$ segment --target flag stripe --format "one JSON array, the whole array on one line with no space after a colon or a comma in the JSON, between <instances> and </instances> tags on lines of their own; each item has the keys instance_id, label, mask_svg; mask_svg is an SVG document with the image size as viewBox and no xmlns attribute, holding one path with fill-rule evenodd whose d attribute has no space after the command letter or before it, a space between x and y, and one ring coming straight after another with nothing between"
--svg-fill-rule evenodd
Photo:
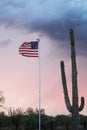
<instances>
[{"instance_id":1,"label":"flag stripe","mask_svg":"<svg viewBox=\"0 0 87 130\"><path fill-rule=\"evenodd\" d=\"M29 54L29 53L32 54L38 54L38 51L32 51L26 50L28 51L25 50L21 50L23 51L19 51L19 54L24 54L22 53Z\"/></svg>"},{"instance_id":2,"label":"flag stripe","mask_svg":"<svg viewBox=\"0 0 87 130\"><path fill-rule=\"evenodd\" d=\"M38 57L38 55L34 55L26 54L22 54L22 56L29 57Z\"/></svg>"},{"instance_id":3,"label":"flag stripe","mask_svg":"<svg viewBox=\"0 0 87 130\"><path fill-rule=\"evenodd\" d=\"M25 49L21 49L23 50L19 50L19 52L25 51L26 52L39 52L37 50L33 50Z\"/></svg>"},{"instance_id":4,"label":"flag stripe","mask_svg":"<svg viewBox=\"0 0 87 130\"><path fill-rule=\"evenodd\" d=\"M24 54L33 55L37 55L39 53L21 53Z\"/></svg>"}]
</instances>

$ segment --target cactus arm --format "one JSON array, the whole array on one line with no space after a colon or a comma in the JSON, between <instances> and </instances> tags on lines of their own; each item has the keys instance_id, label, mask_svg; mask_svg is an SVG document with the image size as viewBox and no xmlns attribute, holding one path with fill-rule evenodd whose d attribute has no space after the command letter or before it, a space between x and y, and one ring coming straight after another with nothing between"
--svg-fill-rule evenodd
<instances>
[{"instance_id":1,"label":"cactus arm","mask_svg":"<svg viewBox=\"0 0 87 130\"><path fill-rule=\"evenodd\" d=\"M80 113L80 110L81 112L84 107L84 102L85 104L84 97L81 97L81 104L79 108L78 108Z\"/></svg>"},{"instance_id":2,"label":"cactus arm","mask_svg":"<svg viewBox=\"0 0 87 130\"><path fill-rule=\"evenodd\" d=\"M68 94L67 86L66 81L65 71L64 67L64 63L65 62L61 61L61 74L63 87L64 95L66 107L70 113L72 108L71 106Z\"/></svg>"}]
</instances>

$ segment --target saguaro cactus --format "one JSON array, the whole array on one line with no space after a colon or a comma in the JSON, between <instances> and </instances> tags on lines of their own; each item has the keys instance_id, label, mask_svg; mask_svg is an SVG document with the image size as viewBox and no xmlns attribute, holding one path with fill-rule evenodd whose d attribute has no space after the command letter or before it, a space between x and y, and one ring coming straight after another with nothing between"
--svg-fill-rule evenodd
<instances>
[{"instance_id":1,"label":"saguaro cactus","mask_svg":"<svg viewBox=\"0 0 87 130\"><path fill-rule=\"evenodd\" d=\"M81 104L79 107L78 102L78 94L77 79L77 71L76 60L75 49L74 34L73 30L71 29L70 28L70 33L71 47L71 63L72 67L71 65L72 69L72 104L71 106L70 100L68 94L66 79L64 65L64 61L61 61L61 74L63 87L65 102L66 106L68 110L68 111L72 113L72 130L79 130L79 113L84 107L84 97L81 97Z\"/></svg>"}]
</instances>

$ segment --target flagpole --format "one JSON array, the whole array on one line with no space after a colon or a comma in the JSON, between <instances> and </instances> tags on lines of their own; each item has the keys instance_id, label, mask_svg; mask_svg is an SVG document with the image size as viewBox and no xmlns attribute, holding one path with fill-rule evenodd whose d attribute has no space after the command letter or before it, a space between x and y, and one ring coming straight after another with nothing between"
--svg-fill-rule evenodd
<instances>
[{"instance_id":1,"label":"flagpole","mask_svg":"<svg viewBox=\"0 0 87 130\"><path fill-rule=\"evenodd\" d=\"M38 91L38 95L39 109L39 130L41 130L41 70L40 57L40 48L39 41L41 40L37 39L38 41L38 47L39 55L38 53L39 56L38 61L39 59L38 66L39 71L38 80L38 84L39 86Z\"/></svg>"},{"instance_id":2,"label":"flagpole","mask_svg":"<svg viewBox=\"0 0 87 130\"><path fill-rule=\"evenodd\" d=\"M39 130L41 130L41 112L40 114L41 108L41 81L40 76L41 78L40 65L40 52L39 41L41 40L37 39L38 45L39 46L36 45L35 47L31 45L34 43L36 44L36 41L32 42L28 43L30 42L24 42L19 48L19 54L23 55L21 56L30 57L38 57L38 99L39 107L38 105L39 109ZM28 53L31 52L32 49L33 51L33 52L36 52L37 52L37 51L35 51L34 50L34 49L38 49L38 52L38 56L37 53L32 53Z\"/></svg>"}]
</instances>

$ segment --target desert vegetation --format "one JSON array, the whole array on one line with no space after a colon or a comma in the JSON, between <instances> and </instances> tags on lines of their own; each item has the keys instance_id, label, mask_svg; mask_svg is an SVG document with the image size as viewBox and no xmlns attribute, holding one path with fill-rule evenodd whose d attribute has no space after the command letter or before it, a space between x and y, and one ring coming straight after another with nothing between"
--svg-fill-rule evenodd
<instances>
[{"instance_id":1,"label":"desert vegetation","mask_svg":"<svg viewBox=\"0 0 87 130\"><path fill-rule=\"evenodd\" d=\"M32 109L34 108L29 107L26 111L22 112L24 111L20 108L16 109L9 109L8 114L3 113L5 112L0 112L0 130L38 130L38 109L34 110ZM45 114L45 110L43 109L41 109L41 129L44 130L71 130L71 115L57 115L53 117ZM80 115L79 118L79 123L80 121L79 128L81 130L82 130L86 129L87 121L87 116Z\"/></svg>"},{"instance_id":2,"label":"desert vegetation","mask_svg":"<svg viewBox=\"0 0 87 130\"><path fill-rule=\"evenodd\" d=\"M3 113L5 112L0 112L0 130L38 130L38 110L33 110L33 108L29 107L25 112L20 108L13 110L15 109L9 109L8 114ZM72 125L71 124L71 115L57 115L53 117L45 114L45 110L43 109L41 109L41 129L44 130L71 130ZM86 129L87 121L87 116L79 115L79 128L80 130L84 130Z\"/></svg>"}]
</instances>

